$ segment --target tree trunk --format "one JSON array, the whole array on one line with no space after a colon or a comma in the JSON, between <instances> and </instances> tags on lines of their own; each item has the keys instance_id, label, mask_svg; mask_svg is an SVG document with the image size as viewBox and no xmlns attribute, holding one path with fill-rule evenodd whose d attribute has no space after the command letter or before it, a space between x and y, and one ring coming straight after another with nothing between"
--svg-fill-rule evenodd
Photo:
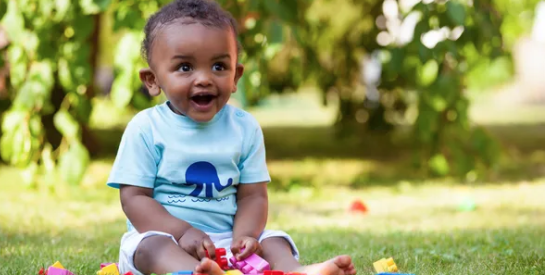
<instances>
[{"instance_id":1,"label":"tree trunk","mask_svg":"<svg viewBox=\"0 0 545 275\"><path fill-rule=\"evenodd\" d=\"M91 72L91 81L88 87L86 94L87 99L91 100L95 97L96 93L95 89L96 89L95 77L97 69L97 64L100 51L100 40L101 18L102 18L101 14L97 14L93 16L94 28L93 32L90 37L89 42L91 46L90 56ZM88 150L91 156L96 156L100 149L100 145L96 137L90 129L88 124L80 121L80 126L82 130L82 141Z\"/></svg>"}]
</instances>

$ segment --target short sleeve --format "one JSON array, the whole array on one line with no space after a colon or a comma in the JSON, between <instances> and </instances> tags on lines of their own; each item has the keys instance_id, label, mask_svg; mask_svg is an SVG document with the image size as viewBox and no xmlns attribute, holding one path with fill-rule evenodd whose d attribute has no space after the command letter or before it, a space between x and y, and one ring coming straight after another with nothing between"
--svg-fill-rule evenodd
<instances>
[{"instance_id":1,"label":"short sleeve","mask_svg":"<svg viewBox=\"0 0 545 275\"><path fill-rule=\"evenodd\" d=\"M263 135L262 130L258 125L253 132L252 136L249 141L248 141L250 145L245 153L243 157L239 166L240 172L240 184L251 183L270 182L270 177L267 166L266 159L266 154Z\"/></svg>"},{"instance_id":2,"label":"short sleeve","mask_svg":"<svg viewBox=\"0 0 545 275\"><path fill-rule=\"evenodd\" d=\"M122 137L116 157L106 185L115 188L119 188L121 184L150 188L154 188L157 170L157 153L154 148L153 141L150 137L152 134L145 130L145 125L138 120L133 119L127 126Z\"/></svg>"}]
</instances>

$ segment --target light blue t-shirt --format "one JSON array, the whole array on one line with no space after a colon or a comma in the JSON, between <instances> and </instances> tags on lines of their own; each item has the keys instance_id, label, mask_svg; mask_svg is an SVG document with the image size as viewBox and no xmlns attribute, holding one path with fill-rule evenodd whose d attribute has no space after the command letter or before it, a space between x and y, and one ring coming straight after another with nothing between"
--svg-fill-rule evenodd
<instances>
[{"instance_id":1,"label":"light blue t-shirt","mask_svg":"<svg viewBox=\"0 0 545 275\"><path fill-rule=\"evenodd\" d=\"M227 104L212 120L206 123L197 123L187 117L174 113L166 102L138 113L128 124L123 135L107 185L118 189L120 184L132 185L154 189L153 197L165 207L169 213L203 231L216 233L232 231L234 218L237 208L236 199L237 185L271 181L266 164L264 143L262 131L257 121L249 113ZM132 225L127 221L129 230L133 229Z\"/></svg>"}]
</instances>

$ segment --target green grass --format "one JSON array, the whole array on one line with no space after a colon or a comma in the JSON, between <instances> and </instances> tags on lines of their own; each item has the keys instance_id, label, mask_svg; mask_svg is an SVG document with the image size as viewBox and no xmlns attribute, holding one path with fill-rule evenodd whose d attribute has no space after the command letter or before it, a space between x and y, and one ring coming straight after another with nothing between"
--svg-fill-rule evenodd
<instances>
[{"instance_id":1,"label":"green grass","mask_svg":"<svg viewBox=\"0 0 545 275\"><path fill-rule=\"evenodd\" d=\"M401 270L418 274L542 274L545 269L545 206L542 201L545 190L545 179L529 182L481 185L472 187L443 183L422 182L418 184L403 182L391 187L372 187L361 190L345 188L334 188L334 181L329 188L317 189L302 187L293 187L290 192L272 192L269 228L286 230L293 236L302 253L302 262L309 263L324 260L337 254L346 253L352 255L360 274L373 274L372 263L380 258L392 256ZM115 191L107 188L103 184L109 165L108 161L94 163L85 187L60 189L48 193L26 190L17 185L19 178L14 169L1 167L0 220L0 274L34 274L42 266L47 266L58 260L77 274L94 274L101 262L117 261L119 240L125 228L124 219ZM364 215L348 212L349 203L358 198L366 203L370 210ZM468 196L477 203L477 209L471 212L458 211L458 204ZM90 178L99 179L93 183Z\"/></svg>"}]
</instances>

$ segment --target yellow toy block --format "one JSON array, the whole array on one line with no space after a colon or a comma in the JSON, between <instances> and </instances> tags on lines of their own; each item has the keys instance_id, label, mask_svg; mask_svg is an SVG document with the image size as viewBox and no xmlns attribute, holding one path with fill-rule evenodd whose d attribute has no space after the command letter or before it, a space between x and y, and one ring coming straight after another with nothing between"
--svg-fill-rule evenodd
<instances>
[{"instance_id":1,"label":"yellow toy block","mask_svg":"<svg viewBox=\"0 0 545 275\"><path fill-rule=\"evenodd\" d=\"M57 261L51 266L53 267L63 269L65 269L62 264L58 261Z\"/></svg>"},{"instance_id":2,"label":"yellow toy block","mask_svg":"<svg viewBox=\"0 0 545 275\"><path fill-rule=\"evenodd\" d=\"M377 273L384 272L398 272L398 269L392 257L391 257L387 259L384 258L380 260L373 263L373 265Z\"/></svg>"},{"instance_id":3,"label":"yellow toy block","mask_svg":"<svg viewBox=\"0 0 545 275\"><path fill-rule=\"evenodd\" d=\"M225 273L225 275L242 275L244 274L240 271L235 269L233 270L227 270Z\"/></svg>"},{"instance_id":4,"label":"yellow toy block","mask_svg":"<svg viewBox=\"0 0 545 275\"><path fill-rule=\"evenodd\" d=\"M97 272L97 275L120 275L116 264L114 263L112 264L111 264L102 268L101 270Z\"/></svg>"}]
</instances>

